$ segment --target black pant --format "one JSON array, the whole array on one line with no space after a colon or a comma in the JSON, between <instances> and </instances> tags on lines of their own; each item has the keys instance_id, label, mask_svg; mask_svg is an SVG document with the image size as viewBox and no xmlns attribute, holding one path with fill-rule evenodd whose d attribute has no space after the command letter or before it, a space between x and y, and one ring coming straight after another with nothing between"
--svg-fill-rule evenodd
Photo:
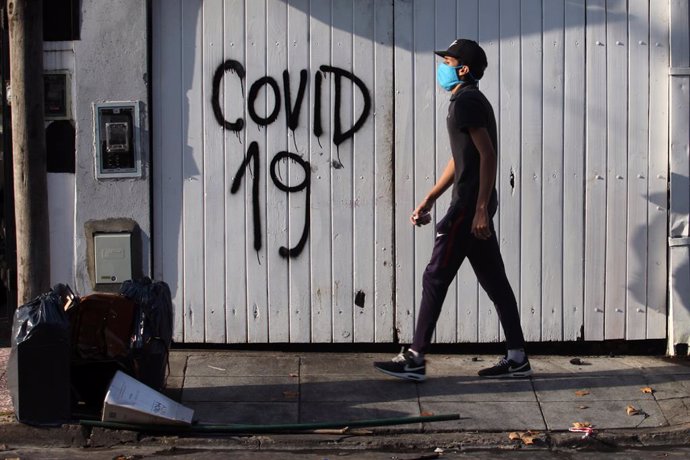
<instances>
[{"instance_id":1,"label":"black pant","mask_svg":"<svg viewBox=\"0 0 690 460\"><path fill-rule=\"evenodd\" d=\"M416 352L424 353L428 352L439 315L449 286L465 258L468 258L480 284L495 305L506 339L507 349L523 348L524 340L516 300L506 274L494 228L491 221L491 237L486 240L477 239L470 233L473 215L460 210L451 210L437 225L437 235L431 258L424 272L422 298L412 347Z\"/></svg>"}]
</instances>

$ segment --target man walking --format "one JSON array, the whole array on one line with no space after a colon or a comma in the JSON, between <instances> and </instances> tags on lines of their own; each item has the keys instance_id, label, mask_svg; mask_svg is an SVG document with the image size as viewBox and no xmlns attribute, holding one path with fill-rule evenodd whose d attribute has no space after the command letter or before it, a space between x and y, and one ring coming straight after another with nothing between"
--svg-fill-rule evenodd
<instances>
[{"instance_id":1,"label":"man walking","mask_svg":"<svg viewBox=\"0 0 690 460\"><path fill-rule=\"evenodd\" d=\"M480 284L496 307L506 339L507 353L495 366L479 371L481 377L527 377L533 373L524 350L524 339L515 297L507 278L492 220L498 206L495 185L497 165L497 138L495 117L490 103L477 87L487 65L486 53L475 41L457 38L446 51L435 51L443 60L437 70L437 83L451 94L447 123L452 155L443 173L431 190L409 217L413 225L419 226L428 224L431 220L430 212L436 200L452 185L452 201L446 214L436 225L436 238L432 254L423 276L423 291L412 345L390 361L373 363L377 369L389 375L420 382L426 379L425 354L429 350L432 338L448 288L465 258L469 260Z\"/></svg>"}]
</instances>

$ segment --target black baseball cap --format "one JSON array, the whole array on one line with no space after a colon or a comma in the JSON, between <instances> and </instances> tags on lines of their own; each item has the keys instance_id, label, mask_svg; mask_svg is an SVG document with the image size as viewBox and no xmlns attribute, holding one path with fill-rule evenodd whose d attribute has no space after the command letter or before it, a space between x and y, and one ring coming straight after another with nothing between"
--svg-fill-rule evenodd
<instances>
[{"instance_id":1,"label":"black baseball cap","mask_svg":"<svg viewBox=\"0 0 690 460\"><path fill-rule=\"evenodd\" d=\"M485 69L488 65L486 54L479 44L472 40L459 38L453 41L446 50L441 50L435 51L436 55L443 57L449 56L458 59L460 63L469 67L472 74L476 79L482 78Z\"/></svg>"}]
</instances>

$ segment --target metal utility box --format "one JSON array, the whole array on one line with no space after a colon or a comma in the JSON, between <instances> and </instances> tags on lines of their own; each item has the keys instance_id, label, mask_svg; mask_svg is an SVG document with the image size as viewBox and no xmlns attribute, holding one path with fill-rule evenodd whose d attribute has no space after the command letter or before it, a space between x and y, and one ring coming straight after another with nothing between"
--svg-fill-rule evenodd
<instances>
[{"instance_id":1,"label":"metal utility box","mask_svg":"<svg viewBox=\"0 0 690 460\"><path fill-rule=\"evenodd\" d=\"M138 102L107 102L94 104L96 147L96 179L138 178L142 176L141 157L140 110Z\"/></svg>"},{"instance_id":2,"label":"metal utility box","mask_svg":"<svg viewBox=\"0 0 690 460\"><path fill-rule=\"evenodd\" d=\"M44 72L44 118L47 120L66 120L71 119L71 77L69 71L52 71L48 72Z\"/></svg>"},{"instance_id":3,"label":"metal utility box","mask_svg":"<svg viewBox=\"0 0 690 460\"><path fill-rule=\"evenodd\" d=\"M94 235L95 268L96 284L118 284L132 278L132 233L100 233Z\"/></svg>"}]
</instances>

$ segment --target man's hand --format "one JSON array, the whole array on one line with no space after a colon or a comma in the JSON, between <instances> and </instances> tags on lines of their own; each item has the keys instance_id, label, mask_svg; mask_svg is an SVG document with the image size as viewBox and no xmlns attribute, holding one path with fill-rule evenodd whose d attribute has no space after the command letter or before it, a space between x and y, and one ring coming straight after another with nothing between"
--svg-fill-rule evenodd
<instances>
[{"instance_id":1,"label":"man's hand","mask_svg":"<svg viewBox=\"0 0 690 460\"><path fill-rule=\"evenodd\" d=\"M475 237L479 239L484 240L488 239L491 235L491 233L488 214L485 208L480 208L475 211L475 213L472 224L471 232Z\"/></svg>"},{"instance_id":2,"label":"man's hand","mask_svg":"<svg viewBox=\"0 0 690 460\"><path fill-rule=\"evenodd\" d=\"M422 226L427 224L431 222L431 216L430 212L433 205L433 201L425 198L416 209L415 209L410 217L411 224L418 226Z\"/></svg>"}]
</instances>

